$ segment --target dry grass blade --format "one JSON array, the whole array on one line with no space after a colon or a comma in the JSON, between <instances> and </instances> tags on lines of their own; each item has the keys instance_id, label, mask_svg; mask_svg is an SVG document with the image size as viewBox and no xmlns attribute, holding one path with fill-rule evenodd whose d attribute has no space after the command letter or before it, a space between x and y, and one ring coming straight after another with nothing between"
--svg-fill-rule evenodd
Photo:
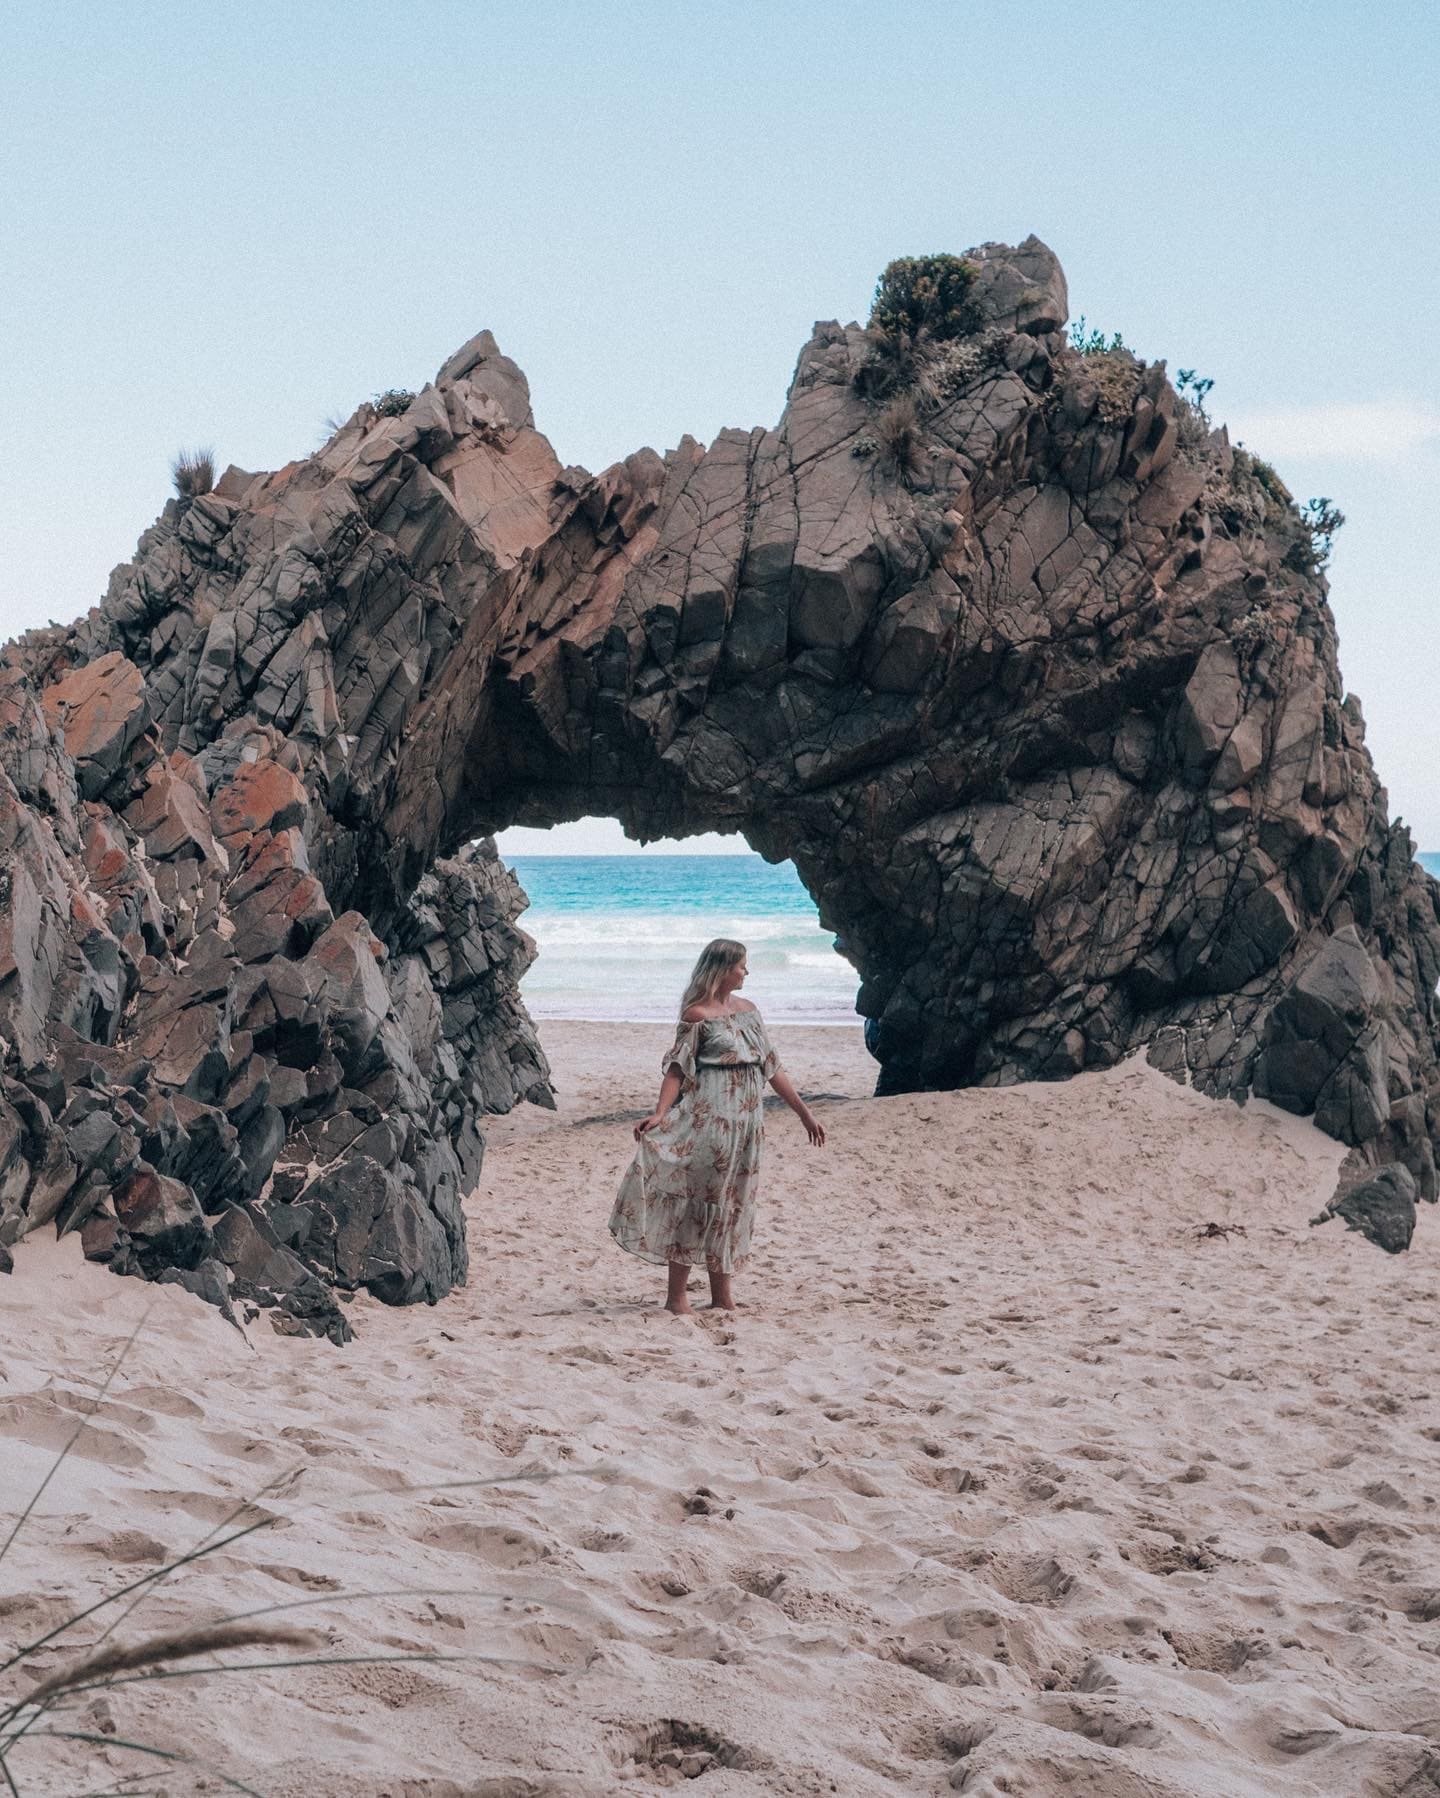
<instances>
[{"instance_id":1,"label":"dry grass blade","mask_svg":"<svg viewBox=\"0 0 1440 1798\"><path fill-rule=\"evenodd\" d=\"M292 1478L301 1469L292 1467L265 1484L254 1497L242 1501L191 1550L77 1612L36 1639L21 1646L0 1663L0 1674L8 1671L21 1661L98 1612L134 1594L139 1596L117 1616L101 1637L102 1642L171 1574L194 1561L215 1553L276 1521L268 1517L246 1525L223 1537L218 1534L246 1509ZM425 1482L394 1487L363 1488L358 1492L344 1495L345 1502L360 1497L406 1497L420 1491L454 1490L558 1478L573 1470L527 1472L442 1482ZM94 1403L98 1406L109 1386L109 1379ZM614 1470L603 1468L588 1471L608 1476ZM121 1352L121 1360L135 1338L133 1334ZM31 1503L31 1509L39 1496L38 1491ZM314 1500L312 1506L327 1501ZM118 1370L119 1360L110 1377ZM62 1460L69 1447L60 1454Z\"/></svg>"},{"instance_id":2,"label":"dry grass blade","mask_svg":"<svg viewBox=\"0 0 1440 1798\"><path fill-rule=\"evenodd\" d=\"M212 1678L235 1673L272 1672L297 1668L325 1666L387 1665L407 1663L445 1664L460 1663L510 1667L522 1666L533 1671L562 1674L563 1668L514 1657L429 1652L403 1654L323 1656L267 1661L222 1663L194 1668L160 1667L70 1687L69 1692L83 1692L101 1685L107 1690L126 1685L193 1678Z\"/></svg>"},{"instance_id":3,"label":"dry grass blade","mask_svg":"<svg viewBox=\"0 0 1440 1798\"><path fill-rule=\"evenodd\" d=\"M170 1573L191 1562L216 1552L241 1536L268 1525L271 1519L260 1519L221 1541L217 1540L245 1510L259 1507L260 1501L293 1481L304 1469L298 1465L275 1476L258 1489L254 1495L243 1500L205 1534L192 1549L114 1596L114 1602L135 1590L136 1596L105 1628L98 1640L103 1643L147 1600Z\"/></svg>"},{"instance_id":4,"label":"dry grass blade","mask_svg":"<svg viewBox=\"0 0 1440 1798\"><path fill-rule=\"evenodd\" d=\"M41 1497L78 1440L84 1429L103 1401L121 1366L148 1319L149 1311L148 1307L118 1353L103 1383L88 1407L81 1415L75 1427L28 1503L15 1522L0 1549L0 1561L4 1558L25 1523L33 1512Z\"/></svg>"},{"instance_id":5,"label":"dry grass blade","mask_svg":"<svg viewBox=\"0 0 1440 1798\"><path fill-rule=\"evenodd\" d=\"M38 1638L16 1650L8 1659L0 1663L0 1673L7 1672L20 1661L48 1644L94 1614L134 1592L152 1586L179 1568L213 1553L273 1523L275 1519L267 1517L243 1527L220 1539L205 1542L161 1568L141 1576L116 1592L108 1595L75 1613ZM130 1614L131 1606L122 1616Z\"/></svg>"},{"instance_id":6,"label":"dry grass blade","mask_svg":"<svg viewBox=\"0 0 1440 1798\"><path fill-rule=\"evenodd\" d=\"M131 1645L115 1644L83 1658L45 1680L27 1695L25 1705L37 1705L72 1689L101 1682L108 1676L229 1649L265 1645L303 1648L315 1645L315 1634L288 1626L224 1622L163 1633Z\"/></svg>"},{"instance_id":7,"label":"dry grass blade","mask_svg":"<svg viewBox=\"0 0 1440 1798\"><path fill-rule=\"evenodd\" d=\"M591 1477L609 1476L615 1471L603 1465L595 1468L548 1469L536 1468L503 1475L488 1475L455 1480L429 1480L363 1488L336 1496L332 1500L318 1499L310 1501L312 1506L328 1502L347 1503L359 1498L413 1496L420 1493L481 1488L519 1483L544 1482L585 1474Z\"/></svg>"},{"instance_id":8,"label":"dry grass blade","mask_svg":"<svg viewBox=\"0 0 1440 1798\"><path fill-rule=\"evenodd\" d=\"M173 1750L167 1750L117 1737L79 1731L48 1729L39 1733L40 1737L83 1742L111 1749L120 1749L195 1768L218 1781L228 1789L245 1794L250 1798L264 1798L251 1787L196 1758ZM122 1780L109 1791L123 1794L131 1781ZM86 1794L86 1798L107 1798L105 1793Z\"/></svg>"},{"instance_id":9,"label":"dry grass blade","mask_svg":"<svg viewBox=\"0 0 1440 1798\"><path fill-rule=\"evenodd\" d=\"M296 1600L289 1600L229 1615L222 1621L237 1622L301 1608L345 1604L368 1600L413 1597L484 1600L503 1604L518 1598L530 1602L530 1595L482 1589L456 1588L393 1588L324 1594ZM547 1594L538 1600L550 1608L584 1614L584 1607L573 1602L553 1598Z\"/></svg>"}]
</instances>

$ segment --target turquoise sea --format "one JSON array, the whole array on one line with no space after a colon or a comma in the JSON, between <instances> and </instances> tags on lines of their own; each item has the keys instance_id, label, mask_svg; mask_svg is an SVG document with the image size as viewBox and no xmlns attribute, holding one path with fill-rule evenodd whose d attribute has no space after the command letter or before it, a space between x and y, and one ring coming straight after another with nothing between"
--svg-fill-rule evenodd
<instances>
[{"instance_id":1,"label":"turquoise sea","mask_svg":"<svg viewBox=\"0 0 1440 1798\"><path fill-rule=\"evenodd\" d=\"M509 859L532 904L517 922L536 940L540 954L523 982L523 999L536 1018L671 1021L699 950L714 936L732 937L747 944L750 975L744 991L770 1017L795 1022L859 1025L853 1006L859 981L853 968L838 954L792 864L771 865L755 854L649 856L517 855Z\"/></svg>"},{"instance_id":2,"label":"turquoise sea","mask_svg":"<svg viewBox=\"0 0 1440 1798\"><path fill-rule=\"evenodd\" d=\"M815 907L791 864L770 865L757 855L518 855L509 859L532 903L518 922L536 940L540 955L524 980L523 997L537 1018L670 1021L699 949L713 936L731 936L748 944L750 974L745 990L768 1016L793 1022L859 1025L854 1009L858 978L820 925ZM1417 859L1440 878L1440 853L1428 852Z\"/></svg>"}]
</instances>

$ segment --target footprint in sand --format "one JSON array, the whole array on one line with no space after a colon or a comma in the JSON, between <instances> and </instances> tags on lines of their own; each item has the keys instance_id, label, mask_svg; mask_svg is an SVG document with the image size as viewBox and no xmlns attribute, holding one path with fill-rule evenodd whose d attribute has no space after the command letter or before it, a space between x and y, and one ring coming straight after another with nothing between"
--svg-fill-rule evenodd
<instances>
[{"instance_id":1,"label":"footprint in sand","mask_svg":"<svg viewBox=\"0 0 1440 1798\"><path fill-rule=\"evenodd\" d=\"M742 1766L752 1772L763 1773L768 1763L759 1754L743 1752L738 1745L708 1727L668 1718L647 1727L628 1730L612 1739L609 1751L621 1781L637 1780L666 1784L690 1780L729 1767Z\"/></svg>"},{"instance_id":2,"label":"footprint in sand","mask_svg":"<svg viewBox=\"0 0 1440 1798\"><path fill-rule=\"evenodd\" d=\"M612 1553L621 1551L630 1547L633 1539L622 1531L612 1531L597 1527L583 1531L578 1539L577 1546L583 1550L594 1553Z\"/></svg>"},{"instance_id":3,"label":"footprint in sand","mask_svg":"<svg viewBox=\"0 0 1440 1798\"><path fill-rule=\"evenodd\" d=\"M1003 1595L1020 1604L1058 1604L1070 1596L1077 1588L1077 1578L1053 1557L1033 1556L998 1559L991 1564L990 1580Z\"/></svg>"},{"instance_id":4,"label":"footprint in sand","mask_svg":"<svg viewBox=\"0 0 1440 1798\"><path fill-rule=\"evenodd\" d=\"M1157 1748L1163 1745L1166 1734L1143 1709L1133 1703L1112 1697L1094 1698L1059 1694L1041 1701L1039 1714L1050 1727L1076 1734L1108 1748Z\"/></svg>"},{"instance_id":5,"label":"footprint in sand","mask_svg":"<svg viewBox=\"0 0 1440 1798\"><path fill-rule=\"evenodd\" d=\"M27 1400L16 1400L0 1406L0 1436L24 1443L56 1456L69 1445L69 1455L115 1468L131 1468L143 1465L147 1458L143 1450L123 1435L86 1423L76 1435L74 1418L43 1405L29 1409Z\"/></svg>"},{"instance_id":6,"label":"footprint in sand","mask_svg":"<svg viewBox=\"0 0 1440 1798\"><path fill-rule=\"evenodd\" d=\"M149 1385L139 1385L126 1388L123 1399L143 1411L193 1421L203 1418L205 1414L201 1406L180 1393L164 1387Z\"/></svg>"},{"instance_id":7,"label":"footprint in sand","mask_svg":"<svg viewBox=\"0 0 1440 1798\"><path fill-rule=\"evenodd\" d=\"M1161 1632L1182 1665L1193 1670L1231 1676L1271 1654L1271 1646L1263 1636L1246 1632L1242 1625L1228 1629L1200 1630L1167 1629Z\"/></svg>"},{"instance_id":8,"label":"footprint in sand","mask_svg":"<svg viewBox=\"0 0 1440 1798\"><path fill-rule=\"evenodd\" d=\"M540 1539L526 1532L499 1526L455 1520L428 1524L419 1531L417 1539L427 1547L464 1552L498 1568L523 1567L554 1558L554 1550Z\"/></svg>"},{"instance_id":9,"label":"footprint in sand","mask_svg":"<svg viewBox=\"0 0 1440 1798\"><path fill-rule=\"evenodd\" d=\"M136 1529L123 1529L96 1539L83 1545L87 1551L102 1556L108 1563L128 1565L162 1564L170 1558L170 1550L154 1537Z\"/></svg>"}]
</instances>

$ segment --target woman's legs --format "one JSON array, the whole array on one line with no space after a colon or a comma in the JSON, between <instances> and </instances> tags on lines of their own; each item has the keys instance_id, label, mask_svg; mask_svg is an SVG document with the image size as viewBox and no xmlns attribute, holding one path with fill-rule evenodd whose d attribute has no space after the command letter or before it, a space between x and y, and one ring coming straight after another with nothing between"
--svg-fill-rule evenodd
<instances>
[{"instance_id":1,"label":"woman's legs","mask_svg":"<svg viewBox=\"0 0 1440 1798\"><path fill-rule=\"evenodd\" d=\"M680 1315L690 1314L691 1309L687 1291L688 1281L691 1270L688 1264L671 1261L668 1265L668 1284L665 1308L673 1314Z\"/></svg>"},{"instance_id":2,"label":"woman's legs","mask_svg":"<svg viewBox=\"0 0 1440 1798\"><path fill-rule=\"evenodd\" d=\"M688 1296L688 1282L692 1269L688 1264L669 1262L667 1266L668 1276L666 1309L675 1315L686 1315L692 1311ZM712 1271L709 1275L711 1307L729 1310L736 1308L732 1294L730 1274Z\"/></svg>"}]
</instances>

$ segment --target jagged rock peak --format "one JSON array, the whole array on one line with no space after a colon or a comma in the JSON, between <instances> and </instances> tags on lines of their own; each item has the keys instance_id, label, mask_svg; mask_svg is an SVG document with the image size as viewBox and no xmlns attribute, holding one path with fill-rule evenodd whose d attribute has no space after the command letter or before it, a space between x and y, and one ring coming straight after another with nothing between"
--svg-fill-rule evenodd
<instances>
[{"instance_id":1,"label":"jagged rock peak","mask_svg":"<svg viewBox=\"0 0 1440 1798\"><path fill-rule=\"evenodd\" d=\"M525 899L488 842L494 829L608 812L638 837L738 828L768 857L791 857L856 969L881 1091L1067 1076L1138 1050L1217 1096L1267 1095L1355 1146L1353 1179L1398 1162L1386 1192L1434 1197L1440 909L1369 761L1359 703L1343 694L1325 585L1308 527L1271 469L1230 445L1152 366L1119 349L1083 354L1067 341L1065 277L1034 237L968 252L941 330L911 288L904 328L817 325L778 424L636 454L597 475L562 466L534 422L525 378L482 331L417 396L361 407L318 453L266 475L228 469L209 495L171 501L85 620L11 644L0 668L0 1244L54 1221L117 1269L179 1280L218 1303L273 1302L279 1327L346 1333L335 1294L363 1286L394 1302L437 1298L466 1271L461 1195L476 1179L485 1114L549 1096L548 1069L518 991L534 948L515 924Z\"/></svg>"}]
</instances>

